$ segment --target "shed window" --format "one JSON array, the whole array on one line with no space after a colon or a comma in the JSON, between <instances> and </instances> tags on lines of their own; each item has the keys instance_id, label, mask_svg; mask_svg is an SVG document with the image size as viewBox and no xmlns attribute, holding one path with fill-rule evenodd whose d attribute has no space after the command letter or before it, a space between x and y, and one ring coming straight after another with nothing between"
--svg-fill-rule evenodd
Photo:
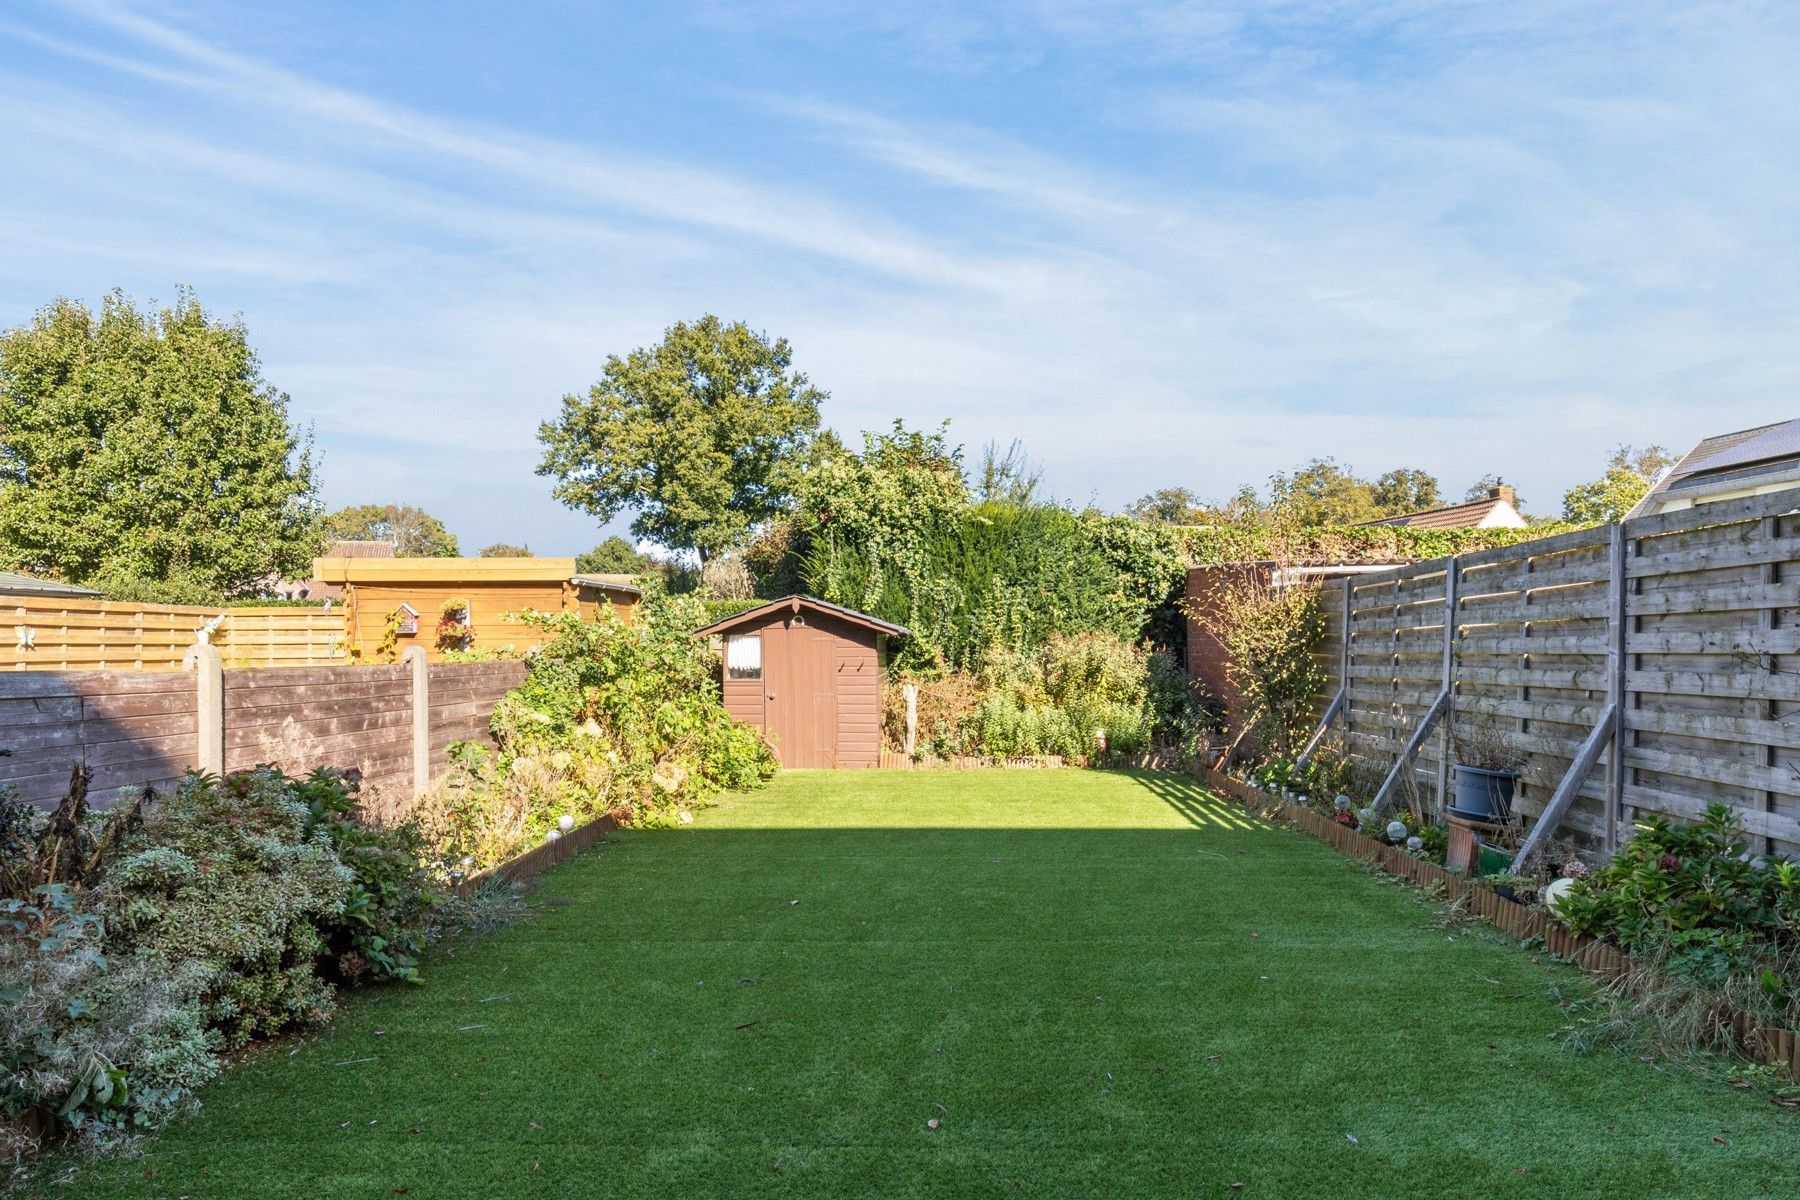
<instances>
[{"instance_id":1,"label":"shed window","mask_svg":"<svg viewBox=\"0 0 1800 1200\"><path fill-rule=\"evenodd\" d=\"M753 680L762 678L761 635L736 635L726 638L726 661L728 678L736 680Z\"/></svg>"}]
</instances>

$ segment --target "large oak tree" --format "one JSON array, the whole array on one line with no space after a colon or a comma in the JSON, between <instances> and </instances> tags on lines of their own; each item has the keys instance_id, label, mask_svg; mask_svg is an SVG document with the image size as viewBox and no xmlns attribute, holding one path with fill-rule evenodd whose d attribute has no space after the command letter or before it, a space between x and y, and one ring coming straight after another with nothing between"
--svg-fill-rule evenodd
<instances>
[{"instance_id":1,"label":"large oak tree","mask_svg":"<svg viewBox=\"0 0 1800 1200\"><path fill-rule=\"evenodd\" d=\"M658 345L607 358L602 378L583 395L565 395L560 418L539 427L545 453L539 474L556 477L555 497L605 523L627 509L636 511L633 533L672 548L696 551L703 563L742 540L751 529L784 510L819 424L819 405L827 396L791 367L790 345L709 314L694 322L673 325Z\"/></svg>"}]
</instances>

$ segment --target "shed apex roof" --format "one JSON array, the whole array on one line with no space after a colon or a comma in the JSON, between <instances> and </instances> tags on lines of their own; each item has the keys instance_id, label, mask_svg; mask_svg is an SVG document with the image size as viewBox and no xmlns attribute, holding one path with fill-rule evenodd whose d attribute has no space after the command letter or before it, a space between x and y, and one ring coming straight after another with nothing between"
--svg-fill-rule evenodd
<instances>
[{"instance_id":1,"label":"shed apex roof","mask_svg":"<svg viewBox=\"0 0 1800 1200\"><path fill-rule=\"evenodd\" d=\"M695 636L703 636L726 632L731 629L787 608L797 611L803 608L832 615L880 633L903 637L910 636L910 630L905 627L887 622L873 616L807 595L791 594L715 622L695 631Z\"/></svg>"}]
</instances>

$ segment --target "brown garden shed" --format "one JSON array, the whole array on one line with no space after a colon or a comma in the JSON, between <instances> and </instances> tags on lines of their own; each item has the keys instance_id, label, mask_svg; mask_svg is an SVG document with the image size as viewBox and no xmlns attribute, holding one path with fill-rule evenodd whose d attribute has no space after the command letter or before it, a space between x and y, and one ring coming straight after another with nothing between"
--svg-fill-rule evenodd
<instances>
[{"instance_id":1,"label":"brown garden shed","mask_svg":"<svg viewBox=\"0 0 1800 1200\"><path fill-rule=\"evenodd\" d=\"M880 764L882 684L890 640L910 635L906 628L808 596L792 594L701 628L695 635L722 638L722 683L725 707L734 717L765 731L784 767L875 767Z\"/></svg>"}]
</instances>

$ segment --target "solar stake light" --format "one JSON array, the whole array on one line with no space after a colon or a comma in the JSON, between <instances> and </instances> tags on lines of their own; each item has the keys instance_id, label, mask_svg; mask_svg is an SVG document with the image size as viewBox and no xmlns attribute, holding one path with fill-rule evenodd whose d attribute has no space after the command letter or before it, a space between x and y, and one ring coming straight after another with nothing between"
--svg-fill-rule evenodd
<instances>
[{"instance_id":1,"label":"solar stake light","mask_svg":"<svg viewBox=\"0 0 1800 1200\"><path fill-rule=\"evenodd\" d=\"M560 831L564 833L571 831L575 823L575 818L569 814L564 814L558 818L557 824Z\"/></svg>"},{"instance_id":2,"label":"solar stake light","mask_svg":"<svg viewBox=\"0 0 1800 1200\"><path fill-rule=\"evenodd\" d=\"M1386 831L1389 841L1397 843L1406 839L1408 835L1407 826L1400 819L1389 822Z\"/></svg>"},{"instance_id":3,"label":"solar stake light","mask_svg":"<svg viewBox=\"0 0 1800 1200\"><path fill-rule=\"evenodd\" d=\"M1341 812L1351 811L1352 806L1352 802L1350 798L1347 794L1339 794L1334 801L1334 810Z\"/></svg>"},{"instance_id":4,"label":"solar stake light","mask_svg":"<svg viewBox=\"0 0 1800 1200\"><path fill-rule=\"evenodd\" d=\"M554 842L560 839L562 835L560 830L553 828L545 833L546 842Z\"/></svg>"}]
</instances>

